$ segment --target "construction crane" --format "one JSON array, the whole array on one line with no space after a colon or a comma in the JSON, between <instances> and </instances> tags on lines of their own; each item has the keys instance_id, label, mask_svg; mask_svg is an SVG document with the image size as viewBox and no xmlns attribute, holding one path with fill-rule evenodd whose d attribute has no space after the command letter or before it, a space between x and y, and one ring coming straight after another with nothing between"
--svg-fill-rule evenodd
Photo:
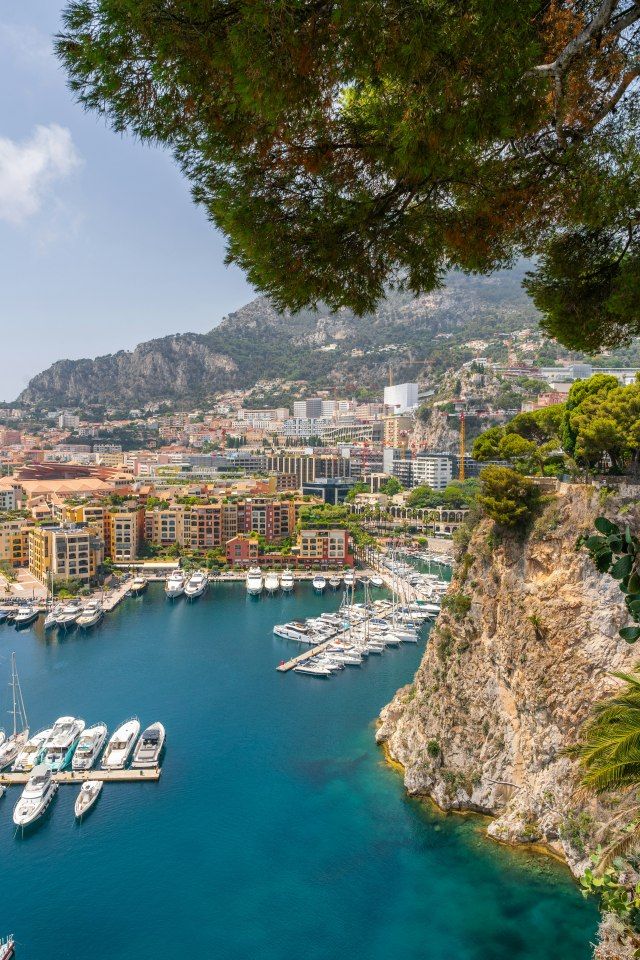
<instances>
[{"instance_id":1,"label":"construction crane","mask_svg":"<svg viewBox=\"0 0 640 960\"><path fill-rule=\"evenodd\" d=\"M460 482L464 482L465 478L465 415L464 411L460 411L460 428L459 451L459 469L458 478Z\"/></svg>"}]
</instances>

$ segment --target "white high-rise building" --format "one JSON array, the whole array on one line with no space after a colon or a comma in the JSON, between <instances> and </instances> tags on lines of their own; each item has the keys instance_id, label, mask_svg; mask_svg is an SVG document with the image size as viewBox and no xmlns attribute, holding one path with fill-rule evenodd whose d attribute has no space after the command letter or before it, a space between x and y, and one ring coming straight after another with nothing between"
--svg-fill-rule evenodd
<instances>
[{"instance_id":1,"label":"white high-rise building","mask_svg":"<svg viewBox=\"0 0 640 960\"><path fill-rule=\"evenodd\" d=\"M403 413L415 409L418 405L418 383L403 383L384 388L384 405L391 408L394 413Z\"/></svg>"}]
</instances>

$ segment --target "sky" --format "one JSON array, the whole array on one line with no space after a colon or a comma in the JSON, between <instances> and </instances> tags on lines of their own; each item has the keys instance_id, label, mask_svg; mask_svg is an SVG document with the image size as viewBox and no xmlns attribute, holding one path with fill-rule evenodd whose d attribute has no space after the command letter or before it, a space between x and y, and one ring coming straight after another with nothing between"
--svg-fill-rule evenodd
<instances>
[{"instance_id":1,"label":"sky","mask_svg":"<svg viewBox=\"0 0 640 960\"><path fill-rule=\"evenodd\" d=\"M207 220L203 209L192 204L188 185L168 153L156 147L143 146L132 137L113 134L101 117L83 111L67 88L64 74L52 52L52 36L60 29L61 0L2 0L0 7L0 400L13 401L31 377L58 359L92 357L134 347L138 342L176 332L209 330L228 312L256 296L239 269L224 266L225 240Z\"/></svg>"}]
</instances>

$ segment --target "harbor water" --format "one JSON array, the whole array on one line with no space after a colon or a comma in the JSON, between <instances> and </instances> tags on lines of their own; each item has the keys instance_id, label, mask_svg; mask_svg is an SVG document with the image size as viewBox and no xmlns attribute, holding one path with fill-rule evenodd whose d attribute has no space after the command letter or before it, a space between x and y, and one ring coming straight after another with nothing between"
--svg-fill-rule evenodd
<instances>
[{"instance_id":1,"label":"harbor water","mask_svg":"<svg viewBox=\"0 0 640 960\"><path fill-rule=\"evenodd\" d=\"M74 821L73 806L78 787L62 784L48 814L32 833L17 837L10 816L19 791L12 787L0 801L0 935L15 933L17 960L164 960L175 957L225 960L451 960L589 960L597 918L594 902L584 902L565 868L551 860L493 845L482 836L482 819L444 815L405 796L399 774L386 765L374 741L374 720L380 709L415 672L425 644L407 644L326 679L276 672L276 664L298 652L297 645L272 636L272 625L337 607L336 594L315 595L309 584L298 584L292 596L248 598L242 584L213 585L199 601L167 603L160 585L152 585L142 598L126 600L94 630L45 637L41 622L23 631L0 625L0 671L4 711L9 705L10 652L15 650L32 732L66 713L114 727L134 714L145 725L159 719L167 728L167 751L159 783L107 783L95 808L81 824Z\"/></svg>"}]
</instances>

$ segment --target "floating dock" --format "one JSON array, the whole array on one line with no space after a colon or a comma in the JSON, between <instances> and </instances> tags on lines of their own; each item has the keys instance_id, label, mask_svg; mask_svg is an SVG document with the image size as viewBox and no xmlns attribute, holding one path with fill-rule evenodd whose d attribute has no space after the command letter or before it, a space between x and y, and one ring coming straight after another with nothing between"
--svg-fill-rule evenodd
<instances>
[{"instance_id":1,"label":"floating dock","mask_svg":"<svg viewBox=\"0 0 640 960\"><path fill-rule=\"evenodd\" d=\"M158 781L161 775L161 768L146 768L142 769L102 770L64 771L53 774L53 779L59 783L81 783L87 780L95 780L109 782L125 782ZM0 772L0 784L5 786L26 784L32 773L14 772Z\"/></svg>"},{"instance_id":2,"label":"floating dock","mask_svg":"<svg viewBox=\"0 0 640 960\"><path fill-rule=\"evenodd\" d=\"M307 650L301 654L287 661L280 663L276 669L281 672L287 672L293 669L300 664L325 651L335 641L338 633L328 640Z\"/></svg>"}]
</instances>

